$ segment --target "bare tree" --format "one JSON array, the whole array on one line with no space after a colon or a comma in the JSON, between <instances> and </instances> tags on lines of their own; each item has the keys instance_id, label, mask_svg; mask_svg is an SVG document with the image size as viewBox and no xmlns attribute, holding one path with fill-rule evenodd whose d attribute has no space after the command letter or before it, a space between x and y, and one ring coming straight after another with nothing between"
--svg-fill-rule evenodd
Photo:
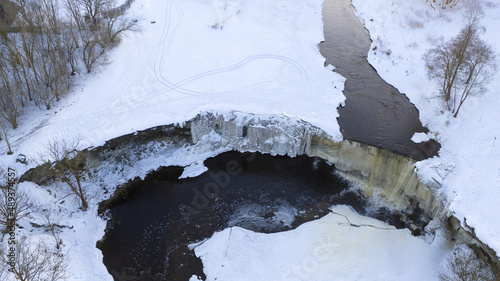
<instances>
[{"instance_id":1,"label":"bare tree","mask_svg":"<svg viewBox=\"0 0 500 281\"><path fill-rule=\"evenodd\" d=\"M492 78L495 73L497 68L495 55L491 47L487 45L484 41L478 39L471 47L465 58L464 65L463 75L462 79L463 89L459 97L458 105L454 104L454 117L457 117L460 109L467 98L472 94L480 93L486 91L487 82Z\"/></svg>"},{"instance_id":2,"label":"bare tree","mask_svg":"<svg viewBox=\"0 0 500 281\"><path fill-rule=\"evenodd\" d=\"M1 42L7 51L8 55L4 55L10 71L3 78L3 84L8 84L9 92L5 91L4 97L15 96L21 107L25 107L25 100L34 101L36 105L43 104L49 110L54 100L59 100L60 95L66 92L69 86L69 70L64 50L65 42L62 37L62 30L64 26L60 17L56 0L24 1L18 0L21 9L17 24L20 28L19 34L4 35ZM4 102L5 108L9 108L11 112L15 112L16 108L12 102ZM13 114L4 114L9 121L13 120Z\"/></svg>"},{"instance_id":3,"label":"bare tree","mask_svg":"<svg viewBox=\"0 0 500 281\"><path fill-rule=\"evenodd\" d=\"M17 119L20 114L20 105L21 107L20 98L21 98L18 93L19 85L16 80L12 79L12 69L9 64L8 55L0 53L0 114L3 119L9 122L14 129L18 126Z\"/></svg>"},{"instance_id":4,"label":"bare tree","mask_svg":"<svg viewBox=\"0 0 500 281\"><path fill-rule=\"evenodd\" d=\"M67 263L64 259L64 255L59 251L52 251L42 240L36 243L30 244L25 241L20 241L16 246L16 258L9 270L16 280L25 281L40 281L44 280L59 281L65 280L68 278ZM7 256L2 254L3 263L8 263Z\"/></svg>"},{"instance_id":5,"label":"bare tree","mask_svg":"<svg viewBox=\"0 0 500 281\"><path fill-rule=\"evenodd\" d=\"M475 254L471 251L460 251L455 253L448 261L446 267L448 272L440 274L439 278L443 281L491 281L495 280L492 272L488 265L482 261L477 258Z\"/></svg>"},{"instance_id":6,"label":"bare tree","mask_svg":"<svg viewBox=\"0 0 500 281\"><path fill-rule=\"evenodd\" d=\"M55 223L52 216L52 210L48 209L50 210L43 210L42 213L43 219L47 228L48 228L56 243L56 248L60 251L63 243L61 238L59 234L60 232L60 226Z\"/></svg>"},{"instance_id":7,"label":"bare tree","mask_svg":"<svg viewBox=\"0 0 500 281\"><path fill-rule=\"evenodd\" d=\"M107 50L107 46L102 38L97 34L84 31L80 33L81 37L82 45L82 59L87 71L87 73L91 73L92 69L98 66L106 64L107 60L106 52Z\"/></svg>"},{"instance_id":8,"label":"bare tree","mask_svg":"<svg viewBox=\"0 0 500 281\"><path fill-rule=\"evenodd\" d=\"M80 58L78 54L79 43L78 39L77 30L77 25L72 18L67 24L68 26L68 30L62 34L62 39L65 43L63 47L63 54L65 58L69 64L70 68L70 75L73 76L79 73L78 68L78 62Z\"/></svg>"},{"instance_id":9,"label":"bare tree","mask_svg":"<svg viewBox=\"0 0 500 281\"><path fill-rule=\"evenodd\" d=\"M6 186L2 184L0 187L0 224L7 229L7 226L16 221L28 216L33 209L34 205L30 197L25 193L19 190L15 190ZM6 171L2 168L0 171L0 175L3 179L3 181L7 181L7 176Z\"/></svg>"},{"instance_id":10,"label":"bare tree","mask_svg":"<svg viewBox=\"0 0 500 281\"><path fill-rule=\"evenodd\" d=\"M439 41L424 57L428 75L432 79L437 80L440 86L440 92L448 109L454 113L454 117L456 117L465 100L472 94L484 92L486 83L496 70L496 59L493 50L479 36L480 31L482 30L479 26L479 21L483 13L481 7L472 5L466 14L468 22L455 38L447 42Z\"/></svg>"},{"instance_id":11,"label":"bare tree","mask_svg":"<svg viewBox=\"0 0 500 281\"><path fill-rule=\"evenodd\" d=\"M116 0L10 0L17 4L19 11L14 24L18 32L12 33L0 32L0 117L9 122L14 129L18 126L18 118L24 111L26 107L32 104L50 109L72 86L72 76L79 72L79 65L85 66L86 72L92 72L99 66L107 63L107 51L118 43L125 32L137 30L136 22L123 16L123 11L129 4L116 8ZM65 17L61 16L64 11Z\"/></svg>"},{"instance_id":12,"label":"bare tree","mask_svg":"<svg viewBox=\"0 0 500 281\"><path fill-rule=\"evenodd\" d=\"M12 155L13 153L9 139L8 133L8 129L6 125L4 124L4 120L1 120L0 118L0 139L2 139L6 142L8 149L7 155Z\"/></svg>"},{"instance_id":13,"label":"bare tree","mask_svg":"<svg viewBox=\"0 0 500 281\"><path fill-rule=\"evenodd\" d=\"M20 96L19 100L22 107L24 105L25 91L30 101L32 100L31 96L32 90L30 87L30 74L29 63L23 51L21 41L20 43L19 37L25 37L23 36L9 36L6 34L0 37L0 46L2 46L4 50L0 56L4 62L0 64L4 72L7 71L7 75L2 74L2 79L8 79L13 91ZM4 84L8 83L5 80Z\"/></svg>"},{"instance_id":14,"label":"bare tree","mask_svg":"<svg viewBox=\"0 0 500 281\"><path fill-rule=\"evenodd\" d=\"M448 103L451 98L454 87L464 63L466 53L474 41L477 40L478 33L477 22L479 17L475 15L466 26L462 29L457 37L448 42L439 42L437 46L429 51L426 57L426 64L430 78L437 78L443 81L442 82L441 91L449 110L450 106Z\"/></svg>"},{"instance_id":15,"label":"bare tree","mask_svg":"<svg viewBox=\"0 0 500 281\"><path fill-rule=\"evenodd\" d=\"M30 214L34 207L34 206L29 196L25 193L20 191L16 191L15 193L9 192L12 191L5 187L2 187L0 193L0 224L6 228L12 222L17 221L26 217ZM15 208L11 207L15 206Z\"/></svg>"},{"instance_id":16,"label":"bare tree","mask_svg":"<svg viewBox=\"0 0 500 281\"><path fill-rule=\"evenodd\" d=\"M126 17L121 13L113 7L109 7L109 11L105 13L105 17L103 19L101 23L101 31L103 35L103 39L109 44L114 45L118 43L120 38L125 32L130 31L138 31L138 27L137 23L138 22Z\"/></svg>"},{"instance_id":17,"label":"bare tree","mask_svg":"<svg viewBox=\"0 0 500 281\"><path fill-rule=\"evenodd\" d=\"M59 100L61 95L65 93L69 88L69 76L70 72L65 50L66 41L63 40L62 32L63 24L59 14L58 6L55 0L41 0L30 5L31 9L30 13L31 21L41 33L37 40L36 49L30 54L32 55L31 64L34 70L34 75L36 82L37 96L40 102L49 110L55 100ZM70 40L69 44L73 43Z\"/></svg>"},{"instance_id":18,"label":"bare tree","mask_svg":"<svg viewBox=\"0 0 500 281\"><path fill-rule=\"evenodd\" d=\"M8 273L7 268L7 264L3 261L1 262L0 263L0 280L6 280L7 277L6 277ZM0 247L0 255L2 256L6 256L6 254L3 249L3 247Z\"/></svg>"},{"instance_id":19,"label":"bare tree","mask_svg":"<svg viewBox=\"0 0 500 281\"><path fill-rule=\"evenodd\" d=\"M44 18L42 27L43 26L45 30L50 30L51 33L60 34L62 29L62 22L60 18L59 7L57 0L38 0L40 9L39 10L40 13Z\"/></svg>"},{"instance_id":20,"label":"bare tree","mask_svg":"<svg viewBox=\"0 0 500 281\"><path fill-rule=\"evenodd\" d=\"M62 44L60 36L54 36L50 34L47 34L37 53L37 58L35 66L38 70L37 75L39 83L38 92L38 96L47 109L50 109L54 100L59 100L61 95L67 92L70 87L70 82L69 78L70 72L65 55L64 47Z\"/></svg>"},{"instance_id":21,"label":"bare tree","mask_svg":"<svg viewBox=\"0 0 500 281\"><path fill-rule=\"evenodd\" d=\"M58 142L54 141L50 142L47 149L49 155L54 161L52 168L57 178L68 185L73 193L78 199L82 210L87 210L88 206L88 201L87 203L88 196L87 191L83 188L82 183L90 179L93 171L96 166L96 162L91 157L89 151L77 151L79 141L69 141L63 140Z\"/></svg>"},{"instance_id":22,"label":"bare tree","mask_svg":"<svg viewBox=\"0 0 500 281\"><path fill-rule=\"evenodd\" d=\"M117 1L111 0L78 0L80 4L83 8L85 10L86 14L85 16L90 20L92 24L98 24L98 22L102 16L104 12L106 12L107 8L115 5Z\"/></svg>"},{"instance_id":23,"label":"bare tree","mask_svg":"<svg viewBox=\"0 0 500 281\"><path fill-rule=\"evenodd\" d=\"M81 30L85 29L85 25L84 18L83 18L80 6L79 0L65 0L64 5L72 20L75 24L77 29Z\"/></svg>"}]
</instances>

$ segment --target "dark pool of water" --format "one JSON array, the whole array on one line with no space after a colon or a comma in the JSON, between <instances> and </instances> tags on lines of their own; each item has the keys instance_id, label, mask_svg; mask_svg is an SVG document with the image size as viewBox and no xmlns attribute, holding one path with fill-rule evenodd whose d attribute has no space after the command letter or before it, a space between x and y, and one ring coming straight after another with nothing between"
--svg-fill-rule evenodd
<instances>
[{"instance_id":1,"label":"dark pool of water","mask_svg":"<svg viewBox=\"0 0 500 281\"><path fill-rule=\"evenodd\" d=\"M211 237L213 233L231 226L239 226L254 231L268 233L290 230L305 222L322 217L329 212L328 207L337 204L351 205L359 214L368 214L391 223L401 228L406 226L401 217L386 210L369 210L367 200L356 192L351 190L348 183L336 175L335 167L319 158L301 157L292 158L251 153L228 152L206 160L205 164L210 170L195 178L178 179L184 169L180 167L172 167L162 168L148 175L145 180L137 182L128 188L135 191L125 200L113 205L109 213L112 218L108 224L107 233L104 240L98 244L103 253L104 263L115 280L188 280L193 274L204 277L201 262L188 247L189 244Z\"/></svg>"},{"instance_id":2,"label":"dark pool of water","mask_svg":"<svg viewBox=\"0 0 500 281\"><path fill-rule=\"evenodd\" d=\"M398 90L384 81L367 61L367 56L371 43L369 34L360 19L355 16L353 7L350 0L325 0L323 8L323 17L325 42L320 44L320 51L326 59L326 63L336 66L335 71L346 78L344 93L346 97L345 106L338 108L339 112L338 121L344 138L376 146L418 160L425 159L436 155L441 146L434 140L424 143L414 143L411 139L415 132L427 132L428 130L420 123L418 111L405 95L401 94Z\"/></svg>"}]
</instances>

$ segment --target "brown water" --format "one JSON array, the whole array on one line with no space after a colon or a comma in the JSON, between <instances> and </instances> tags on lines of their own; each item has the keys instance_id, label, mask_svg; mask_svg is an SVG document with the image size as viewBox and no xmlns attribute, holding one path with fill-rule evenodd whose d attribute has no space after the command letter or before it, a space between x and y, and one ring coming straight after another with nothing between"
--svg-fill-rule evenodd
<instances>
[{"instance_id":1,"label":"brown water","mask_svg":"<svg viewBox=\"0 0 500 281\"><path fill-rule=\"evenodd\" d=\"M347 79L345 84L344 93L346 100L344 107L339 107L339 116L338 121L344 138L360 142L385 149L401 155L408 156L416 160L421 160L437 155L440 145L434 140L419 144L410 141L415 132L427 132L428 130L420 123L418 111L405 95L400 93L397 89L384 81L367 61L367 56L371 43L369 34L361 20L355 16L353 7L350 0L325 0L323 8L323 17L325 42L320 44L320 51L326 59L326 64L335 65L336 71Z\"/></svg>"}]
</instances>

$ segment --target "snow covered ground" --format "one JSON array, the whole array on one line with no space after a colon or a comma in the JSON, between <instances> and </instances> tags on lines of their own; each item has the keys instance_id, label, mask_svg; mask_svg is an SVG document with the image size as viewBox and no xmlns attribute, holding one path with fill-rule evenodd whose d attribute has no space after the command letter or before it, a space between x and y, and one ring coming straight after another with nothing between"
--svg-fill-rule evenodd
<instances>
[{"instance_id":1,"label":"snow covered ground","mask_svg":"<svg viewBox=\"0 0 500 281\"><path fill-rule=\"evenodd\" d=\"M431 130L430 137L437 139L443 145L438 157L417 163L418 172L424 181L432 182L437 179L442 185L441 191L450 202L450 210L454 212L455 216L474 228L477 235L484 242L500 253L500 190L500 100L497 96L500 92L500 72L493 78L488 91L481 96L471 97L467 100L456 119L452 118L437 95L438 89L435 82L428 80L425 70L423 56L437 38L442 37L449 39L456 36L465 23L463 15L470 2L482 3L485 15L481 23L486 29L483 39L492 46L498 58L500 51L500 37L497 29L500 24L500 6L498 2L485 0L461 0L455 8L444 10L440 8L432 9L426 1L370 0L352 0L358 16L363 19L373 41L372 47L378 47L369 53L368 60L377 70L382 78L406 94L419 110L422 122ZM390 56L386 54L387 50L391 50Z\"/></svg>"},{"instance_id":2,"label":"snow covered ground","mask_svg":"<svg viewBox=\"0 0 500 281\"><path fill-rule=\"evenodd\" d=\"M323 38L321 16L322 0L272 0L136 0L129 12L141 18L142 32L129 35L111 54L110 63L97 74L81 78L73 92L50 111L34 111L21 118L19 128L10 132L14 155L6 157L4 142L1 147L0 165L17 167L19 174L36 164L32 161L28 167L15 162L15 155L22 152L32 159L44 154L47 141L79 138L81 148L100 145L109 139L158 125L183 122L204 111L213 110L224 112L234 110L251 113L284 115L301 119L321 128L337 140L341 140L335 108L345 100L342 92L344 79L323 66L324 59L316 46ZM441 113L434 83L420 83L426 79L421 56L430 45L427 36L454 35L462 25L455 12L435 12L424 3L381 0L354 0L359 14L364 19L379 50L369 55L370 62L378 69L383 78L408 95L420 110L422 118L443 146L440 157L419 163L419 170L424 180L436 179L443 183L442 191L452 200L451 208L459 218L467 216L467 223L475 227L478 235L496 249L500 250L500 225L497 218L500 210L494 210L500 200L500 172L498 161L500 154L496 140L500 124L499 101L494 98L500 79L496 79L488 94L469 101L457 119ZM415 262L428 269L426 281L435 279L443 258L448 250L438 234L432 244L411 236L407 230L382 229L370 227L354 227L346 224L345 217L333 214L322 219L309 223L292 232L268 235L252 233L238 228L226 229L195 249L206 265L207 274L230 280L267 280L248 273L263 274L273 280L326 280L341 274L343 280L375 279L382 280L413 280ZM104 235L105 222L95 216L98 201L107 196L101 187L121 183L134 176L144 176L148 171L161 165L191 165L183 176L192 176L204 170L199 161L223 151L213 151L209 146L161 153L139 161L125 172L101 175L105 182L89 184L92 194L90 210L84 213L76 210L76 203L69 199L62 203L60 198L68 192L61 186L37 187L31 183L23 183L19 187L35 196L42 206L56 208L58 224L74 226L61 232L70 262L71 280L113 280L102 263L102 254L94 245ZM499 7L492 5L483 24L489 25L486 37L500 54L500 39L493 34L498 21ZM352 213L344 207L336 207L335 211L349 217L351 223L374 224L384 228L390 227ZM32 228L27 222L17 235L27 235ZM46 233L34 230L31 236L46 237ZM307 277L288 275L288 279L283 274L295 274L294 268ZM217 246L229 248L225 257ZM251 266L256 271L244 271L243 264ZM327 239L332 232L339 236L333 241ZM390 57L380 50L391 48ZM322 269L317 272L309 268L316 265ZM329 248L317 248L324 241ZM228 268L222 272L220 261ZM410 23L410 18L423 24ZM323 260L330 255L336 259ZM241 274L235 279L234 271Z\"/></svg>"},{"instance_id":3,"label":"snow covered ground","mask_svg":"<svg viewBox=\"0 0 500 281\"><path fill-rule=\"evenodd\" d=\"M197 245L192 245L197 256L201 258L204 264L204 271L207 276L207 281L218 280L222 281L279 280L295 281L306 280L437 280L445 257L449 251L447 244L439 234L434 241L429 244L420 238L412 236L408 229L398 230L391 226L374 219L361 216L346 206L334 206L331 213L321 219L304 224L292 231L272 234L255 233L238 227L233 227L214 234L211 238ZM194 276L191 280L197 280Z\"/></svg>"},{"instance_id":4,"label":"snow covered ground","mask_svg":"<svg viewBox=\"0 0 500 281\"><path fill-rule=\"evenodd\" d=\"M321 13L322 0L296 1L264 1L218 0L202 1L196 0L180 1L176 0L160 1L136 0L129 13L141 18L142 32L131 34L112 52L110 62L98 75L87 77L78 85L73 93L51 111L35 112L21 119L19 129L12 133L11 141L16 152L31 156L37 154L49 140L79 138L82 147L102 145L107 140L125 134L159 125L185 122L201 112L211 110L226 112L233 110L251 113L284 115L299 118L321 127L339 141L342 137L336 119L338 115L335 109L345 100L342 93L344 78L323 67L324 59L318 51L318 43L323 39Z\"/></svg>"},{"instance_id":5,"label":"snow covered ground","mask_svg":"<svg viewBox=\"0 0 500 281\"><path fill-rule=\"evenodd\" d=\"M317 45L323 38L321 14L322 0L295 1L189 0L136 0L128 13L140 19L141 32L128 35L117 48L111 52L110 61L98 74L80 76L76 82L75 90L50 110L32 110L20 118L18 129L8 132L15 154L7 157L5 142L0 143L1 152L0 165L15 167L20 175L36 164L35 159L47 159L46 146L49 141L80 139L80 148L102 145L106 140L136 131L159 125L183 122L208 109L226 112L233 110L251 113L284 115L304 120L321 127L338 140L342 138L336 121L338 105L344 101L342 93L344 78L323 66L324 58L320 55ZM94 245L104 234L105 222L96 216L97 203L107 196L102 189L121 183L135 176L143 176L150 170L162 165L188 165L222 152L207 148L156 155L147 161L138 162L127 172L101 176L102 182L89 183L91 198L89 211L84 213L77 210L77 202L70 198L60 199L70 191L65 186L38 187L30 183L23 183L18 188L31 194L42 208L55 208L53 221L73 228L64 230L61 235L70 261L71 280L112 280L102 262L102 254ZM17 229L17 238L28 235L34 239L50 239L47 234L36 230L25 221L24 229ZM16 156L20 153L27 155L30 164L26 166L15 162ZM185 177L201 171L203 167L192 165L186 172ZM43 220L33 214L30 220L43 225Z\"/></svg>"},{"instance_id":6,"label":"snow covered ground","mask_svg":"<svg viewBox=\"0 0 500 281\"><path fill-rule=\"evenodd\" d=\"M117 164L104 162L100 172L93 181L85 184L84 188L89 191L89 209L85 212L78 209L78 203L73 196L65 196L70 193L69 186L61 183L43 187L31 182L20 183L17 188L17 192L24 192L32 198L37 207L29 216L29 220L25 219L19 221L21 228L16 229L16 238L18 242L25 238L29 242L43 241L49 245L55 245L53 236L43 228L33 227L32 223L40 225L47 225L44 213L50 213L51 222L55 224L65 226L65 228L55 228L63 244L62 251L66 254L68 263L69 280L89 281L87 280L109 281L113 280L102 261L102 252L94 245L105 235L106 221L102 218L97 216L98 203L113 193L116 185L125 183L137 176L143 178L152 170L164 165L169 166L177 165L182 166L188 166L184 176L195 176L203 172L205 167L199 161L228 151L224 149L216 149L209 144L221 141L213 138L212 142L208 141L203 145L198 145L185 147L172 145L163 146L158 144L148 144L146 149L136 146L136 150L131 150L128 157L131 162L117 170ZM139 150L147 152L137 157L131 155L137 155ZM8 239L4 239L5 244ZM6 279L10 281L15 279Z\"/></svg>"}]
</instances>

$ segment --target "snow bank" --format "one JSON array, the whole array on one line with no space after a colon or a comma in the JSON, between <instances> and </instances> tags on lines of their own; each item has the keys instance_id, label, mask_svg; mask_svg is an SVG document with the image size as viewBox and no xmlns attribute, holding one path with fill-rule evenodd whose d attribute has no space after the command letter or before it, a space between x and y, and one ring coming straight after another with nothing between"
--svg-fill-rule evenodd
<instances>
[{"instance_id":1,"label":"snow bank","mask_svg":"<svg viewBox=\"0 0 500 281\"><path fill-rule=\"evenodd\" d=\"M34 200L38 208L30 216L29 222L25 220L18 221L24 229L19 229L16 235L16 241L19 242L25 237L34 242L40 240L47 244L55 247L55 240L45 228L35 227L30 223L41 225L47 225L47 220L44 219L44 214L50 214L50 222L62 227L55 227L55 230L62 242L62 251L68 264L67 271L70 278L67 280L85 280L113 281L102 261L102 253L95 246L97 241L103 237L106 223L103 219L96 218L98 204L90 204L89 210L85 212L75 210L78 205L73 196L67 197L63 195L70 193L69 187L64 185L55 185L48 188L42 188L31 182L24 182L18 185L18 190L26 193ZM15 280L11 274L7 273L10 278L5 280ZM96 190L92 189L92 195L94 195ZM5 245L7 240L4 240Z\"/></svg>"},{"instance_id":2,"label":"snow bank","mask_svg":"<svg viewBox=\"0 0 500 281\"><path fill-rule=\"evenodd\" d=\"M199 244L193 245L196 255L202 259L207 280L233 281L260 280L333 280L414 280L437 280L444 258L449 252L442 237L438 235L432 243L428 244L421 238L413 237L407 229L397 230L393 227L377 220L361 216L346 206L337 206L332 208L332 213L318 220L306 223L291 231L272 234L255 233L238 227L233 227L214 234L211 238Z\"/></svg>"},{"instance_id":3,"label":"snow bank","mask_svg":"<svg viewBox=\"0 0 500 281\"><path fill-rule=\"evenodd\" d=\"M11 133L11 142L16 153L23 153L29 156L36 155L49 140L80 138L82 147L102 145L106 140L125 134L159 125L184 122L205 111L212 110L228 112L232 110L261 114L280 114L301 119L321 127L335 139L341 140L336 109L344 99L342 93L344 78L324 67L324 59L320 54L317 46L323 39L321 11L323 0L289 1L189 0L185 1L173 0L163 1L135 0L129 14L140 15L142 32L131 34L111 53L110 64L94 75L85 76L72 93L50 111L36 111L21 119L19 129Z\"/></svg>"},{"instance_id":4,"label":"snow bank","mask_svg":"<svg viewBox=\"0 0 500 281\"><path fill-rule=\"evenodd\" d=\"M500 116L500 101L498 97L500 86L500 76L499 72L493 79L488 92L478 97L469 97L456 119L447 112L437 95L438 91L436 83L427 79L422 57L436 39L442 36L447 39L455 36L465 23L462 14L470 1L464 0L452 9L445 10L438 8L434 11L425 1L353 0L358 16L363 19L373 41L372 47L378 47L369 53L369 61L377 70L381 77L407 95L420 111L421 119L442 146L439 157L420 162L417 166L419 175L427 182L439 181L442 185L442 192L451 201L450 208L456 217L473 227L479 238L500 253L500 208ZM500 7L498 3L481 0L485 13L485 17L482 22L486 29L483 38L494 47L496 54L500 54L500 38L498 34ZM391 49L390 55L385 54Z\"/></svg>"},{"instance_id":5,"label":"snow bank","mask_svg":"<svg viewBox=\"0 0 500 281\"><path fill-rule=\"evenodd\" d=\"M203 164L203 160L199 160L194 163L190 165L185 167L183 172L179 179L185 178L196 177L202 174L207 171L208 171L208 168Z\"/></svg>"},{"instance_id":6,"label":"snow bank","mask_svg":"<svg viewBox=\"0 0 500 281\"><path fill-rule=\"evenodd\" d=\"M292 1L195 0L136 0L128 13L140 17L141 32L128 35L110 55L110 63L96 74L79 76L73 92L50 110L34 110L20 118L18 129L9 132L14 152L14 156L1 156L0 165L16 167L19 174L36 165L34 158L46 158L46 146L49 141L63 139L80 139L80 148L102 145L106 140L137 131L160 125L185 122L201 112L212 110L226 112L233 110L257 114L282 115L304 120L323 129L336 140L342 139L336 119L338 115L336 109L344 100L342 93L344 79L325 67L317 46L323 39L321 11L323 0ZM62 213L56 218L60 224L72 226L72 230L64 229L62 234L70 262L71 280L112 280L102 262L102 254L94 245L104 235L105 221L96 217L97 203L114 190L104 190L135 176L143 176L151 169L163 165L187 165L225 151L208 147L188 150L176 150L153 156L119 172L101 175L102 182L90 183L88 188L91 192L91 208L85 213L77 211L77 205L70 196L60 207ZM62 202L45 196L50 188L59 199L70 192L61 187L46 187L28 186L41 196L46 204L55 206ZM194 176L204 171L203 164L195 164L187 168L184 177ZM30 161L29 167L15 162L15 156L20 153L27 155ZM7 149L3 141L0 145L0 150L6 153ZM26 230L33 229L27 224Z\"/></svg>"}]
</instances>

